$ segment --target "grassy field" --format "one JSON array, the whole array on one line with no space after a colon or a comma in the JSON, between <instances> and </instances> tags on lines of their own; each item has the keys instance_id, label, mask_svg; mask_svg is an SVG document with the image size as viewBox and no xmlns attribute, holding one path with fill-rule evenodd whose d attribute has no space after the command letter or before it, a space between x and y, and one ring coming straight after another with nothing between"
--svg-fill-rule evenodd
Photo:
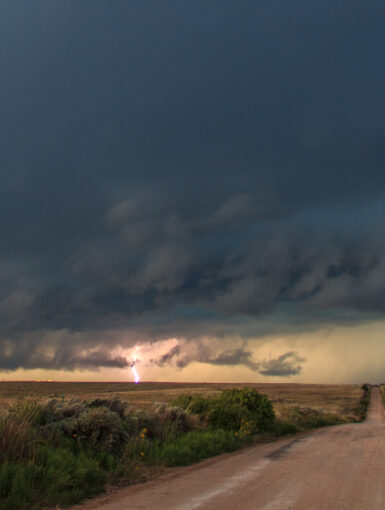
<instances>
[{"instance_id":1,"label":"grassy field","mask_svg":"<svg viewBox=\"0 0 385 510\"><path fill-rule=\"evenodd\" d=\"M135 408L139 407L148 409L156 402L170 402L182 394L199 394L203 396L216 396L226 389L231 388L241 388L247 384L203 383L177 383L145 382L137 384L132 383L98 382L0 382L0 408L7 409L18 399L25 397L42 401L52 398L68 400L75 397L87 400L94 398L107 398L115 395ZM273 403L274 409L278 416L288 407L310 408L315 410L333 414L344 420L352 420L360 418L359 402L363 392L359 385L331 385L309 384L265 383L251 383L246 385L268 396Z\"/></svg>"},{"instance_id":2,"label":"grassy field","mask_svg":"<svg viewBox=\"0 0 385 510\"><path fill-rule=\"evenodd\" d=\"M143 482L164 467L187 465L205 458L235 450L251 442L270 441L282 436L317 427L361 420L365 415L368 396L359 385L255 384L240 384L140 383L70 383L48 382L0 382L0 508L6 510L36 510L57 505L62 508L97 494L112 485Z\"/></svg>"}]
</instances>

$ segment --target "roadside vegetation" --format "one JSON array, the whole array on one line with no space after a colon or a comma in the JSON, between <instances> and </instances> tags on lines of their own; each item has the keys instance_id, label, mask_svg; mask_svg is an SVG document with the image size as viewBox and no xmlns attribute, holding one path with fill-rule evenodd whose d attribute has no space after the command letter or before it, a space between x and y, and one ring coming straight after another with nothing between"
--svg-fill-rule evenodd
<instances>
[{"instance_id":1,"label":"roadside vegetation","mask_svg":"<svg viewBox=\"0 0 385 510\"><path fill-rule=\"evenodd\" d=\"M382 402L385 406L385 383L381 383L383 384L379 384L379 389L382 401Z\"/></svg>"},{"instance_id":2,"label":"roadside vegetation","mask_svg":"<svg viewBox=\"0 0 385 510\"><path fill-rule=\"evenodd\" d=\"M361 419L361 421L365 419L367 414L367 409L370 401L371 393L372 386L368 383L364 383L361 387L362 391L363 389L363 394L360 400L359 406L358 409Z\"/></svg>"},{"instance_id":3,"label":"roadside vegetation","mask_svg":"<svg viewBox=\"0 0 385 510\"><path fill-rule=\"evenodd\" d=\"M43 403L30 399L21 399L0 415L0 509L5 510L35 510L45 507L68 506L103 491L107 485L134 483L150 478L164 466L183 466L221 453L233 451L252 441L264 441L314 427L336 424L346 421L339 416L319 410L296 406L280 407L276 413L270 399L253 388L228 388L218 395L209 396L181 394L171 403L159 403L146 410L133 408L119 398L80 400L51 399Z\"/></svg>"},{"instance_id":4,"label":"roadside vegetation","mask_svg":"<svg viewBox=\"0 0 385 510\"><path fill-rule=\"evenodd\" d=\"M379 385L380 394L381 394L382 401L385 405L385 383L383 383Z\"/></svg>"}]
</instances>

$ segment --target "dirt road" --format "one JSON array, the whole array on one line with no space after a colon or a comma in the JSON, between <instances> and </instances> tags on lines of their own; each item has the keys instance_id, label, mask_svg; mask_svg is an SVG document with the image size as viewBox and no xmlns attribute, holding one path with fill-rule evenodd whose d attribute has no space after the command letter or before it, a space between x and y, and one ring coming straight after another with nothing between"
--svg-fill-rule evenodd
<instances>
[{"instance_id":1,"label":"dirt road","mask_svg":"<svg viewBox=\"0 0 385 510\"><path fill-rule=\"evenodd\" d=\"M135 486L122 490L108 503L93 503L98 510L191 510L195 509L232 510L385 510L385 423L378 388L373 388L367 419L364 423L335 426L266 445L261 445L239 452L206 461L194 466L171 471L161 478L140 486Z\"/></svg>"}]
</instances>

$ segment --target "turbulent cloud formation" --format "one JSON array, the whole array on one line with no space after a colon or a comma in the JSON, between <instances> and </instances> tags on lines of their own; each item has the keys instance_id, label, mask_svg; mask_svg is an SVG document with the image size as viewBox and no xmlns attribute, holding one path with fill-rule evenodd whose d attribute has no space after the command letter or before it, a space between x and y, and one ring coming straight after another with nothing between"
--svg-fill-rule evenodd
<instances>
[{"instance_id":1,"label":"turbulent cloud formation","mask_svg":"<svg viewBox=\"0 0 385 510\"><path fill-rule=\"evenodd\" d=\"M243 347L222 349L217 345L208 344L201 340L192 342L180 342L174 346L167 352L155 359L149 361L161 367L167 365L173 365L179 368L183 368L196 361L216 365L226 365L228 366L243 365L253 370L258 370L258 364L252 358L252 353L248 351Z\"/></svg>"},{"instance_id":2,"label":"turbulent cloud formation","mask_svg":"<svg viewBox=\"0 0 385 510\"><path fill-rule=\"evenodd\" d=\"M174 366L178 368L183 368L194 362L199 362L213 365L232 366L242 365L254 371L267 376L292 376L301 373L302 369L301 363L307 360L300 356L295 352L287 352L277 357L259 361L254 360L250 351L246 350L245 346L236 348L221 349L216 346L211 346L201 341L193 344L188 344L180 343L174 346L167 352L155 359L152 359L151 362L161 367L168 365Z\"/></svg>"},{"instance_id":3,"label":"turbulent cloud formation","mask_svg":"<svg viewBox=\"0 0 385 510\"><path fill-rule=\"evenodd\" d=\"M261 364L260 368L260 372L262 375L275 376L292 376L301 373L302 367L300 363L305 361L305 359L294 352L287 352L274 359L265 360Z\"/></svg>"},{"instance_id":4,"label":"turbulent cloud formation","mask_svg":"<svg viewBox=\"0 0 385 510\"><path fill-rule=\"evenodd\" d=\"M153 364L186 366L193 360L213 365L246 367L263 375L298 375L304 360L294 350L267 360L254 360L248 340L272 333L316 328L319 323L361 322L385 316L385 201L384 69L383 65L385 6L380 0L311 3L301 0L264 3L223 1L220 6L203 0L186 3L132 2L117 0L107 6L103 0L76 2L13 2L5 0L0 25L2 36L2 79L0 85L0 134L2 140L0 186L0 369L126 367L130 360L114 353L121 349L172 338L180 339L178 346ZM209 336L216 347L208 348L204 339Z\"/></svg>"},{"instance_id":5,"label":"turbulent cloud formation","mask_svg":"<svg viewBox=\"0 0 385 510\"><path fill-rule=\"evenodd\" d=\"M13 370L22 367L28 369L38 368L59 370L63 369L72 371L76 369L95 371L102 367L107 368L126 368L132 366L132 361L128 360L125 356L117 355L113 355L107 347L99 345L95 346L77 345L75 341L72 344L67 342L68 338L68 334L63 334L55 337L49 334L39 338L29 336L12 341L7 339L2 341L0 345L0 370Z\"/></svg>"}]
</instances>

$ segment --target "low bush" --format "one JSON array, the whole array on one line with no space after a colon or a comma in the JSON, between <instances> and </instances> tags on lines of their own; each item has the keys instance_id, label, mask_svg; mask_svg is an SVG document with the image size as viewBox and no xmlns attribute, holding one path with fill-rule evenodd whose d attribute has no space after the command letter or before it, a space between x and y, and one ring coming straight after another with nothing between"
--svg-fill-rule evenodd
<instances>
[{"instance_id":1,"label":"low bush","mask_svg":"<svg viewBox=\"0 0 385 510\"><path fill-rule=\"evenodd\" d=\"M116 396L110 399L102 399L98 398L87 402L87 407L91 408L100 407L106 407L111 411L117 413L122 419L125 414L128 407L128 404L120 399Z\"/></svg>"},{"instance_id":2,"label":"low bush","mask_svg":"<svg viewBox=\"0 0 385 510\"><path fill-rule=\"evenodd\" d=\"M249 414L241 405L228 402L219 399L212 402L206 415L209 426L213 429L217 429L221 428L227 430L239 430L241 426L243 417L245 416L249 417Z\"/></svg>"},{"instance_id":3,"label":"low bush","mask_svg":"<svg viewBox=\"0 0 385 510\"><path fill-rule=\"evenodd\" d=\"M204 398L200 396L193 397L191 396L179 397L174 403L185 408L187 412L200 415L202 420L206 420L210 428L215 429L220 428L228 430L239 431L243 428L243 433L253 434L271 430L274 424L275 418L273 407L271 401L264 395L251 388L246 387L241 389L231 389L223 391L219 396ZM244 427L247 421L248 427Z\"/></svg>"},{"instance_id":4,"label":"low bush","mask_svg":"<svg viewBox=\"0 0 385 510\"><path fill-rule=\"evenodd\" d=\"M226 405L233 406L240 406L244 413L247 411L249 418L255 423L255 430L264 431L270 430L274 423L275 416L272 404L266 395L262 394L251 388L246 387L241 389L230 389L223 392L218 399Z\"/></svg>"},{"instance_id":5,"label":"low bush","mask_svg":"<svg viewBox=\"0 0 385 510\"><path fill-rule=\"evenodd\" d=\"M180 407L188 412L188 413L200 415L207 413L209 411L210 405L213 399L209 397L204 397L200 395L182 395L178 397L173 401L173 405Z\"/></svg>"},{"instance_id":6,"label":"low bush","mask_svg":"<svg viewBox=\"0 0 385 510\"><path fill-rule=\"evenodd\" d=\"M175 435L187 432L193 430L197 425L196 421L192 419L190 415L180 406L171 406L164 403L161 403L154 406L154 411L158 417L161 427L162 432L161 439L166 437L169 435Z\"/></svg>"},{"instance_id":7,"label":"low bush","mask_svg":"<svg viewBox=\"0 0 385 510\"><path fill-rule=\"evenodd\" d=\"M108 451L118 450L121 446L128 438L128 432L124 429L124 424L118 414L105 407L84 407L78 408L78 404L65 407L59 410L55 408L52 414L47 413L46 423L39 428L39 433L45 440L49 440L59 446L63 437L72 438L95 449L104 449ZM70 407L72 415L69 412Z\"/></svg>"},{"instance_id":8,"label":"low bush","mask_svg":"<svg viewBox=\"0 0 385 510\"><path fill-rule=\"evenodd\" d=\"M147 436L151 438L161 438L163 434L161 422L160 417L156 413L152 413L148 411L144 410L136 410L130 412L126 414L124 421L126 431L128 432L129 436L134 436L139 434L144 429L146 429Z\"/></svg>"}]
</instances>

